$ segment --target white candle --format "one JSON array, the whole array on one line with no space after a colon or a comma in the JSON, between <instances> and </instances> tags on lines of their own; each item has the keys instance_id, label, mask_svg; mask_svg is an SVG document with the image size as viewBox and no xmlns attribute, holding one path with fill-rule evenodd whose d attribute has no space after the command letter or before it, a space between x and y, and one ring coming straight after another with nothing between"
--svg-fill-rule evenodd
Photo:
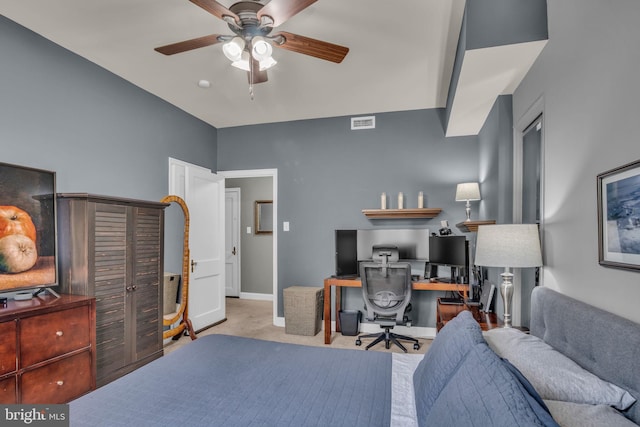
<instances>
[{"instance_id":1,"label":"white candle","mask_svg":"<svg viewBox=\"0 0 640 427\"><path fill-rule=\"evenodd\" d=\"M398 209L403 209L403 194L401 191L398 195Z\"/></svg>"},{"instance_id":2,"label":"white candle","mask_svg":"<svg viewBox=\"0 0 640 427\"><path fill-rule=\"evenodd\" d=\"M424 192L420 191L418 197L418 208L420 208L420 209L424 208L424 198L423 193Z\"/></svg>"},{"instance_id":3,"label":"white candle","mask_svg":"<svg viewBox=\"0 0 640 427\"><path fill-rule=\"evenodd\" d=\"M387 207L386 193L384 191L381 195L381 209L386 209Z\"/></svg>"}]
</instances>

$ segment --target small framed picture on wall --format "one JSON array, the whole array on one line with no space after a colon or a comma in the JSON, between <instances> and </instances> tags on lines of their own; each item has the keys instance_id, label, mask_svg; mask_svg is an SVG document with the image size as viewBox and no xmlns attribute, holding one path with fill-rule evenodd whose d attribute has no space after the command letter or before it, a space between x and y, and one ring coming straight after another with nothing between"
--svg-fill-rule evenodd
<instances>
[{"instance_id":1,"label":"small framed picture on wall","mask_svg":"<svg viewBox=\"0 0 640 427\"><path fill-rule=\"evenodd\" d=\"M598 221L599 235L599 262L602 266L634 270L640 270L640 160L639 160L602 173L597 176Z\"/></svg>"}]
</instances>

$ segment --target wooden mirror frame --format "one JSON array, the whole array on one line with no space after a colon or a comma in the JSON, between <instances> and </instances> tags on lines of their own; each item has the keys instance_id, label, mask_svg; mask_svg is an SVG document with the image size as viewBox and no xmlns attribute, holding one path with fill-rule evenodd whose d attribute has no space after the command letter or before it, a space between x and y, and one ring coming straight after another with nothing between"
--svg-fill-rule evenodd
<instances>
[{"instance_id":1,"label":"wooden mirror frame","mask_svg":"<svg viewBox=\"0 0 640 427\"><path fill-rule=\"evenodd\" d=\"M255 210L254 214L255 218L255 234L273 234L273 200L256 200L255 203Z\"/></svg>"},{"instance_id":2,"label":"wooden mirror frame","mask_svg":"<svg viewBox=\"0 0 640 427\"><path fill-rule=\"evenodd\" d=\"M170 195L164 197L160 202L167 203L175 202L181 207L184 214L184 229L183 252L182 277L181 297L180 306L176 312L163 316L163 326L171 326L180 321L178 326L163 331L163 339L173 338L179 339L181 333L186 330L193 341L197 338L193 329L192 323L188 317L188 299L190 254L189 247L189 212L185 201L179 197L174 195Z\"/></svg>"}]
</instances>

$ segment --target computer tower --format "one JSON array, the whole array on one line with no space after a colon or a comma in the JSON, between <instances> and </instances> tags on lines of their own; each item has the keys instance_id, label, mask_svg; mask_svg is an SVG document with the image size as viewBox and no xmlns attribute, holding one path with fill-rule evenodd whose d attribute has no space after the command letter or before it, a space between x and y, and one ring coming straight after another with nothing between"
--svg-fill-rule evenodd
<instances>
[{"instance_id":1,"label":"computer tower","mask_svg":"<svg viewBox=\"0 0 640 427\"><path fill-rule=\"evenodd\" d=\"M357 277L359 273L358 268L357 241L357 230L335 230L335 245L336 267L335 275L338 277L351 276Z\"/></svg>"}]
</instances>

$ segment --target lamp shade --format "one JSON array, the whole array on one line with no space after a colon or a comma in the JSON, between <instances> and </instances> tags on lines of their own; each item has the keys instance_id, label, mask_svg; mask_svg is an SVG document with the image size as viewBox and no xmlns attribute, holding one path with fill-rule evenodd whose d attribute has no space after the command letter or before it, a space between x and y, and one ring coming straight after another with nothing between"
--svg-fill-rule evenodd
<instances>
[{"instance_id":1,"label":"lamp shade","mask_svg":"<svg viewBox=\"0 0 640 427\"><path fill-rule=\"evenodd\" d=\"M457 185L455 200L458 201L477 200L481 200L479 185L477 182L470 182L468 183L461 183Z\"/></svg>"},{"instance_id":2,"label":"lamp shade","mask_svg":"<svg viewBox=\"0 0 640 427\"><path fill-rule=\"evenodd\" d=\"M231 65L239 69L246 71L250 71L249 62L250 58L250 54L246 51L243 51L239 59L235 61L233 61Z\"/></svg>"},{"instance_id":3,"label":"lamp shade","mask_svg":"<svg viewBox=\"0 0 640 427\"><path fill-rule=\"evenodd\" d=\"M234 37L234 38L224 44L222 48L224 54L231 62L240 61L245 47L245 42L242 38L238 37Z\"/></svg>"},{"instance_id":4,"label":"lamp shade","mask_svg":"<svg viewBox=\"0 0 640 427\"><path fill-rule=\"evenodd\" d=\"M538 226L534 224L503 224L499 225L485 225L478 227L475 258L475 265L490 267L508 267L521 268L542 266L542 260Z\"/></svg>"},{"instance_id":5,"label":"lamp shade","mask_svg":"<svg viewBox=\"0 0 640 427\"><path fill-rule=\"evenodd\" d=\"M257 36L252 39L252 54L253 58L261 62L271 57L273 49L270 43L266 41L266 39L260 36Z\"/></svg>"}]
</instances>

